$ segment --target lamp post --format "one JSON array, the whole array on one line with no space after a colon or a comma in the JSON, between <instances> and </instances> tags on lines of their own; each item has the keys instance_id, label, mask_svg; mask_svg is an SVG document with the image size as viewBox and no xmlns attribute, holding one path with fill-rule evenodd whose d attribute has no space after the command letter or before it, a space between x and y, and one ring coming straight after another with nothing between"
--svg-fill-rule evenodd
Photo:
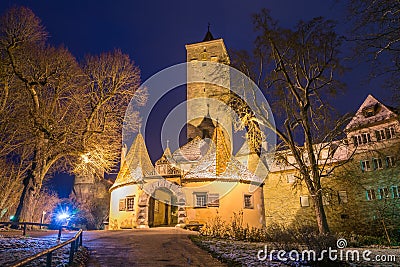
<instances>
[{"instance_id":1,"label":"lamp post","mask_svg":"<svg viewBox=\"0 0 400 267\"><path fill-rule=\"evenodd\" d=\"M45 211L42 211L42 214L40 223L43 224L44 222L44 217L46 213ZM42 229L42 225L40 225L40 229Z\"/></svg>"}]
</instances>

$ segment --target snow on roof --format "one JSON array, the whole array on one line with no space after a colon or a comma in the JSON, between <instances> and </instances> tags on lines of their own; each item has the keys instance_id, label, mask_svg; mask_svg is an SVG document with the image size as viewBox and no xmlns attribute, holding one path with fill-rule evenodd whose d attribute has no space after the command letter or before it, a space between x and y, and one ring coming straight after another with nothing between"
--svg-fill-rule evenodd
<instances>
[{"instance_id":1,"label":"snow on roof","mask_svg":"<svg viewBox=\"0 0 400 267\"><path fill-rule=\"evenodd\" d=\"M386 120L397 116L395 112L390 108L386 106L379 101L374 97L369 94L354 116L350 122L346 127L345 130L349 131L353 129L368 125L377 122Z\"/></svg>"},{"instance_id":2,"label":"snow on roof","mask_svg":"<svg viewBox=\"0 0 400 267\"><path fill-rule=\"evenodd\" d=\"M198 163L194 165L192 169L184 176L184 179L216 179L225 180L244 181L261 183L262 180L251 172L230 154L225 142L225 138L222 131L219 126L217 126L214 133L212 141L209 146L209 148L205 156L200 159Z\"/></svg>"},{"instance_id":3,"label":"snow on roof","mask_svg":"<svg viewBox=\"0 0 400 267\"><path fill-rule=\"evenodd\" d=\"M121 169L113 185L110 189L125 184L142 181L144 177L149 176L155 173L155 170L150 159L145 143L144 138L140 132L135 139L127 155L125 160L122 164Z\"/></svg>"},{"instance_id":4,"label":"snow on roof","mask_svg":"<svg viewBox=\"0 0 400 267\"><path fill-rule=\"evenodd\" d=\"M173 160L175 160L178 164L181 163L197 161L198 160L205 155L207 151L209 146L208 142L204 140L197 136L192 140L181 147L175 151L172 155Z\"/></svg>"}]
</instances>

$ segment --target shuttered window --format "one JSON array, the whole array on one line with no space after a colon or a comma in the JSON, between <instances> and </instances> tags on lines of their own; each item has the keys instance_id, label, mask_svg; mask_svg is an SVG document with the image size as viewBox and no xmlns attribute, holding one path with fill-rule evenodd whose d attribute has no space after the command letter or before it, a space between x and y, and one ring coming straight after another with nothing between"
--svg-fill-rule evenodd
<instances>
[{"instance_id":1,"label":"shuttered window","mask_svg":"<svg viewBox=\"0 0 400 267\"><path fill-rule=\"evenodd\" d=\"M300 203L301 207L308 207L310 206L309 197L310 196L305 195L304 196L300 196Z\"/></svg>"}]
</instances>

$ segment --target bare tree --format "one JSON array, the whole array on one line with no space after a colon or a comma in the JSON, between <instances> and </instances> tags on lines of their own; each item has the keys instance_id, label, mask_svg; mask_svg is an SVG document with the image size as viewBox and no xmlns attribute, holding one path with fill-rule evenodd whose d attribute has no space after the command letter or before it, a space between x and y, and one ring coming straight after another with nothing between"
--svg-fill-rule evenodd
<instances>
[{"instance_id":1,"label":"bare tree","mask_svg":"<svg viewBox=\"0 0 400 267\"><path fill-rule=\"evenodd\" d=\"M17 133L12 140L13 146L22 146L27 150L29 167L23 181L23 189L14 220L19 221L21 214L28 214L26 202L31 203L30 207L34 209L34 203L41 191L44 179L53 171L60 170L79 173L83 166L91 172L99 172L110 171L118 158L125 106L137 90L139 83L139 70L129 58L118 50L111 53L105 53L98 57L90 56L81 67L68 50L62 47L56 48L45 43L47 35L39 19L26 7L13 7L1 18L0 31L0 47L2 58L2 84L1 107L8 107L14 100L8 96L11 89L19 92L17 100L19 113L15 113L16 109L10 108L10 112L15 115L13 120L9 120L7 126ZM136 97L142 105L146 98L145 93L136 93ZM11 149L9 153L17 151Z\"/></svg>"},{"instance_id":2,"label":"bare tree","mask_svg":"<svg viewBox=\"0 0 400 267\"><path fill-rule=\"evenodd\" d=\"M115 168L120 155L121 143L121 131L123 123L128 123L123 121L128 104L133 98L137 105L142 105L146 102L147 96L146 92L142 90L138 90L138 86L140 82L140 71L129 58L129 56L122 53L119 49L109 53L104 53L99 56L87 56L83 68L85 77L88 81L84 95L84 101L81 106L81 111L85 118L85 123L79 138L82 146L81 157L75 166L74 172L77 174L84 172L100 172L101 177L104 171L109 172ZM139 122L139 117L137 112L132 111L131 116L136 116L136 120L129 121L138 123L130 126L138 130Z\"/></svg>"},{"instance_id":3,"label":"bare tree","mask_svg":"<svg viewBox=\"0 0 400 267\"><path fill-rule=\"evenodd\" d=\"M351 0L348 7L349 11L349 21L352 26L350 40L355 41L355 54L362 58L363 60L367 59L378 66L373 69L373 76L389 75L387 82L395 91L399 98L398 88L400 65L400 0Z\"/></svg>"},{"instance_id":4,"label":"bare tree","mask_svg":"<svg viewBox=\"0 0 400 267\"><path fill-rule=\"evenodd\" d=\"M326 100L343 86L335 77L342 69L338 57L341 40L334 31L335 24L322 18L316 18L308 22L299 22L294 30L279 27L277 22L273 20L266 9L261 12L254 16L255 27L259 34L257 38L254 59L242 52L236 62L239 69L259 84L270 97L272 108L279 121L284 121L281 126L275 127L268 119L270 115L266 105L254 105L257 109L251 111L258 116L249 116L246 106L241 105L239 100L234 107L244 125L253 123L270 128L278 136L278 157L282 158L297 169L299 174L298 179L306 185L314 203L317 224L320 234L328 233L329 229L322 201L323 189L321 183L321 178L330 174L340 163L333 161L333 155L336 149L344 144L336 140L341 136L346 119L331 119L334 114ZM248 86L242 95L246 95L246 102L256 97ZM328 156L321 158L322 151L329 151ZM289 153L293 161L288 160Z\"/></svg>"}]
</instances>

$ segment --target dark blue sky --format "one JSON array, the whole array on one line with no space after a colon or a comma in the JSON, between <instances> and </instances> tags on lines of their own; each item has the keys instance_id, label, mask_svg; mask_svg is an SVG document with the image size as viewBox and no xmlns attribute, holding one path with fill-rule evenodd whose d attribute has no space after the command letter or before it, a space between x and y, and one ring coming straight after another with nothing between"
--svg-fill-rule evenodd
<instances>
[{"instance_id":1,"label":"dark blue sky","mask_svg":"<svg viewBox=\"0 0 400 267\"><path fill-rule=\"evenodd\" d=\"M32 9L41 19L50 35L50 43L56 45L64 44L78 59L82 59L85 54L96 54L116 48L120 48L124 53L128 53L140 68L142 73L142 81L164 68L186 60L185 44L201 41L207 29L207 24L211 22L211 30L214 36L223 38L228 49L251 49L255 35L252 25L251 15L265 7L271 10L273 16L280 21L282 26L291 27L300 19L306 20L319 16L337 20L339 24L339 30L343 33L349 26L345 20L345 2L334 0L273 0L263 1L257 0L189 1L185 0L169 1L162 0L144 1L121 0L117 1L92 0L88 1L71 0L67 1L19 1L1 0L0 5L1 14L9 7L15 5L23 5ZM390 92L384 89L378 81L373 84L365 83L368 76L368 67L364 64L352 64L353 70L347 73L343 79L347 84L347 91L334 100L335 105L341 113L354 112L370 92L379 99L390 104ZM172 97L173 101L164 101L164 108L159 109L159 113L166 112L185 98L184 88L179 90L175 90L176 94ZM159 142L159 136L149 137L145 139L149 144L154 140L154 147L151 156L153 160L160 156L161 148L155 143Z\"/></svg>"}]
</instances>

